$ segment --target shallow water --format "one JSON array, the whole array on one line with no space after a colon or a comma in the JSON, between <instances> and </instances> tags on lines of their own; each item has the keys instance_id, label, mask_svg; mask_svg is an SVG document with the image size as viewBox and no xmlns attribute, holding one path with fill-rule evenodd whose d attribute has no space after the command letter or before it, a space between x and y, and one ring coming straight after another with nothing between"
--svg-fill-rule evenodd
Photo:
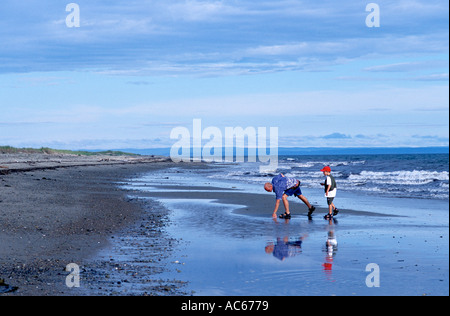
<instances>
[{"instance_id":1,"label":"shallow water","mask_svg":"<svg viewBox=\"0 0 450 316\"><path fill-rule=\"evenodd\" d=\"M402 230L401 235L392 233L389 226L391 219L378 218L365 225L358 224L357 229L351 224L352 219L345 216L334 222L319 220L310 221L305 217L294 218L290 222L232 214L233 206L198 200L159 200L173 211L174 226L167 228L170 234L184 240L184 245L174 254L172 263L178 272L165 274L168 278L175 277L189 282L189 287L197 295L421 295L425 294L438 295L448 293L448 264L444 266L446 258L441 241L449 236L436 239L432 231L422 231L421 237L414 238L415 230ZM377 288L368 288L365 281L369 274L365 268L370 262L379 264L381 272L381 286ZM427 238L427 249L420 249L420 258L417 257L417 247L424 242L423 237ZM427 260L425 253L435 256Z\"/></svg>"},{"instance_id":2,"label":"shallow water","mask_svg":"<svg viewBox=\"0 0 450 316\"><path fill-rule=\"evenodd\" d=\"M200 198L198 192L228 192L234 190L253 193L261 191L260 185L232 182L228 180L205 178L200 175L204 170L175 168L156 173L150 173L125 185L126 188L138 190L135 194L153 203L157 201L170 210L170 225L165 229L170 237L181 241L167 260L169 269L159 276L163 279L174 279L188 282L186 291L200 295L448 295L449 290L448 262L449 242L448 206L447 201L403 199L372 196L354 192L340 192L339 203L349 209L377 212L378 216L357 216L343 212L332 222L323 220L320 214L315 215L312 221L305 216L295 215L290 221L274 220L269 216L254 216L238 214L234 211L244 206ZM371 262L379 266L380 287L368 287L366 281L371 281L371 270L365 271ZM306 189L308 196L313 203L323 200L323 190ZM197 192L197 198L181 199L179 192ZM151 197L152 192L168 192ZM244 203L253 203L246 199Z\"/></svg>"}]
</instances>

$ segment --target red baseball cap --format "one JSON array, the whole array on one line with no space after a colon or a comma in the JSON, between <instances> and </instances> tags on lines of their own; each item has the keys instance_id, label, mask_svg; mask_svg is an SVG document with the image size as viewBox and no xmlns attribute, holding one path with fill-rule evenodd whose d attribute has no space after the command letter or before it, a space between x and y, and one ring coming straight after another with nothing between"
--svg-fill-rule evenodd
<instances>
[{"instance_id":1,"label":"red baseball cap","mask_svg":"<svg viewBox=\"0 0 450 316\"><path fill-rule=\"evenodd\" d=\"M331 172L331 168L329 166L325 166L324 168L319 171L326 172Z\"/></svg>"}]
</instances>

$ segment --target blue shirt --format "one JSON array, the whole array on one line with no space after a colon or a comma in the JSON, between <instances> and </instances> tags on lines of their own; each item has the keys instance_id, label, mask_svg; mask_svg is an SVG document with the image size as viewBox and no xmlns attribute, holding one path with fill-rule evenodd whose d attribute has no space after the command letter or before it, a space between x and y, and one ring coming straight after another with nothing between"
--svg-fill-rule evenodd
<instances>
[{"instance_id":1,"label":"blue shirt","mask_svg":"<svg viewBox=\"0 0 450 316\"><path fill-rule=\"evenodd\" d=\"M275 177L272 179L273 190L276 196L277 201L278 200L282 199L282 197L285 191L297 185L298 181L298 180L294 178L284 177L280 174Z\"/></svg>"}]
</instances>

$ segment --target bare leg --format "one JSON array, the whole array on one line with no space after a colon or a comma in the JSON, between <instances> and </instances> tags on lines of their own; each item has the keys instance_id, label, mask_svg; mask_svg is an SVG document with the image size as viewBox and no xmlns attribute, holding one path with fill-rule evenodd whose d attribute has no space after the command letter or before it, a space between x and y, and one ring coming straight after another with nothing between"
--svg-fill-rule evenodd
<instances>
[{"instance_id":1,"label":"bare leg","mask_svg":"<svg viewBox=\"0 0 450 316\"><path fill-rule=\"evenodd\" d=\"M286 214L290 214L289 205L289 203L287 199L288 198L287 195L283 195L282 199L286 212Z\"/></svg>"},{"instance_id":2,"label":"bare leg","mask_svg":"<svg viewBox=\"0 0 450 316\"><path fill-rule=\"evenodd\" d=\"M334 203L331 204L333 211L333 216L337 215L339 212L339 211L334 204Z\"/></svg>"},{"instance_id":3,"label":"bare leg","mask_svg":"<svg viewBox=\"0 0 450 316\"><path fill-rule=\"evenodd\" d=\"M309 210L310 208L311 210L312 205L309 202L305 196L301 195L299 195L298 198L305 203Z\"/></svg>"}]
</instances>

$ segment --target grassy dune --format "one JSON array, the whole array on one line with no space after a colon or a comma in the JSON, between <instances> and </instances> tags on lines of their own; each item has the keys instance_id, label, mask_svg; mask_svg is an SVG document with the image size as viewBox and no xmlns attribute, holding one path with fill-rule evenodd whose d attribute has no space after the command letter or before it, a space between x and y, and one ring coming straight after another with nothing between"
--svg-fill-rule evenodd
<instances>
[{"instance_id":1,"label":"grassy dune","mask_svg":"<svg viewBox=\"0 0 450 316\"><path fill-rule=\"evenodd\" d=\"M112 150L96 152L84 151L78 151L66 150L54 149L46 147L42 147L38 149L34 148L18 148L10 146L0 146L0 154L7 154L26 153L30 154L34 153L45 154L66 154L70 155L91 156L99 155L120 156L126 155L129 156L139 156L136 154L129 153L118 151L110 151Z\"/></svg>"}]
</instances>

